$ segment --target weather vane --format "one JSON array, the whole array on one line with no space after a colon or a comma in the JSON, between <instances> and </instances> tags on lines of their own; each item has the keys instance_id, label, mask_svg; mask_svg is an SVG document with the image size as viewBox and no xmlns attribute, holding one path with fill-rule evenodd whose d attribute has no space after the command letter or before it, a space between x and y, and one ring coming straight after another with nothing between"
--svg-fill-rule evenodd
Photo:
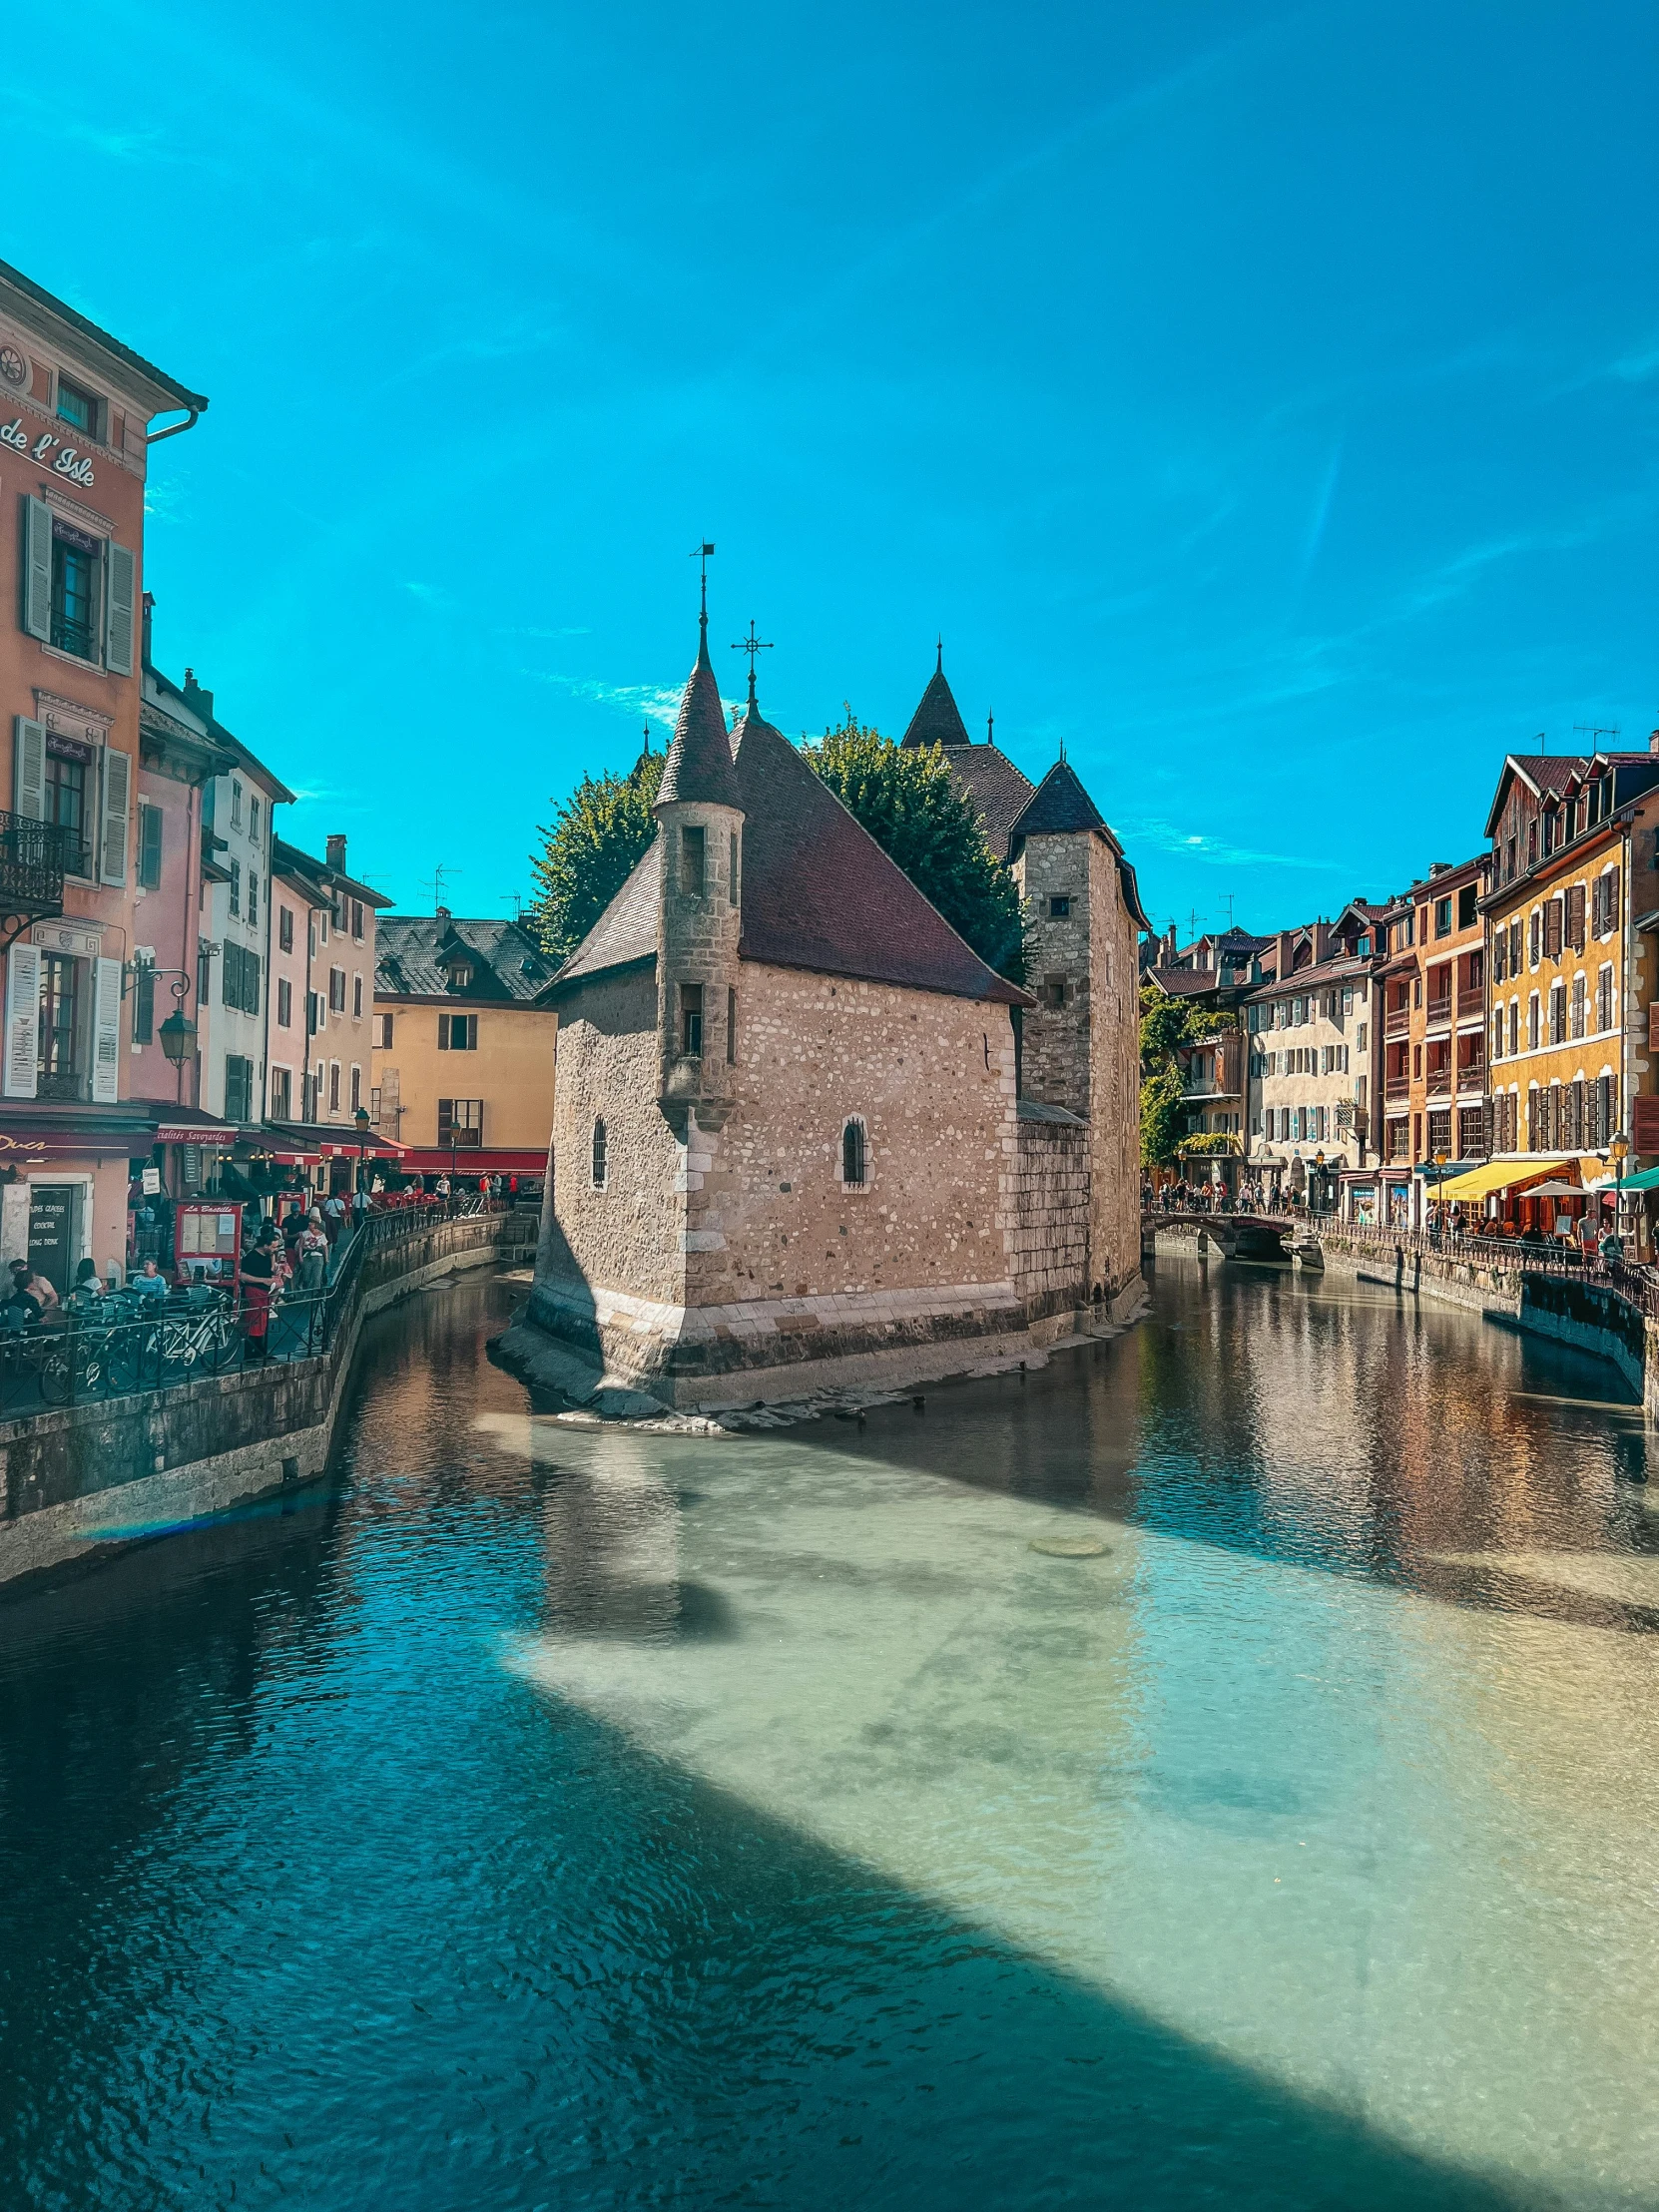
<instances>
[{"instance_id":1,"label":"weather vane","mask_svg":"<svg viewBox=\"0 0 1659 2212\"><path fill-rule=\"evenodd\" d=\"M714 554L716 549L713 541L701 541L699 548L694 549L690 557L700 559L701 620L706 626L707 618L707 559Z\"/></svg>"}]
</instances>

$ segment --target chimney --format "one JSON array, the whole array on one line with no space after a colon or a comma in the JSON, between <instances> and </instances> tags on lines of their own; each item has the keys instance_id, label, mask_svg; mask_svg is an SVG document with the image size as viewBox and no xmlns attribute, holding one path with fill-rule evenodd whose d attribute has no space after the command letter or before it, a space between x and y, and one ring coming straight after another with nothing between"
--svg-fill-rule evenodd
<instances>
[{"instance_id":1,"label":"chimney","mask_svg":"<svg viewBox=\"0 0 1659 2212\"><path fill-rule=\"evenodd\" d=\"M436 908L435 919L440 922L448 922L450 918L450 910L447 905L439 904Z\"/></svg>"},{"instance_id":2,"label":"chimney","mask_svg":"<svg viewBox=\"0 0 1659 2212\"><path fill-rule=\"evenodd\" d=\"M346 838L342 832L327 835L325 843L325 852L326 864L330 869L341 873L345 872Z\"/></svg>"},{"instance_id":3,"label":"chimney","mask_svg":"<svg viewBox=\"0 0 1659 2212\"><path fill-rule=\"evenodd\" d=\"M154 595L147 590L142 597L142 663L145 668L153 667L153 622L155 603Z\"/></svg>"},{"instance_id":4,"label":"chimney","mask_svg":"<svg viewBox=\"0 0 1659 2212\"><path fill-rule=\"evenodd\" d=\"M1650 754L1659 756L1659 728L1650 734L1649 743Z\"/></svg>"},{"instance_id":5,"label":"chimney","mask_svg":"<svg viewBox=\"0 0 1659 2212\"><path fill-rule=\"evenodd\" d=\"M200 686L193 669L187 668L185 675L184 694L188 706L208 719L213 719L214 693Z\"/></svg>"}]
</instances>

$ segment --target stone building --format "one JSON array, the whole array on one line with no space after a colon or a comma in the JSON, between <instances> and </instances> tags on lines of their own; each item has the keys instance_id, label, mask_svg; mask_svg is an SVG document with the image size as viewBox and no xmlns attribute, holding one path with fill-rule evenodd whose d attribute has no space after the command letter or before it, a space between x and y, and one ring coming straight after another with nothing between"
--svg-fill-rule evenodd
<instances>
[{"instance_id":1,"label":"stone building","mask_svg":"<svg viewBox=\"0 0 1659 2212\"><path fill-rule=\"evenodd\" d=\"M1140 907L1122 849L1063 763L1036 788L986 746L987 827L1026 894L1036 989L1019 990L979 960L759 710L752 677L748 709L729 736L707 652L707 619L655 809L661 830L651 848L547 991L559 1014L548 1183L528 1325L509 1334L506 1354L533 1368L548 1334L666 1401L716 1406L801 1396L816 1388L937 1376L1067 1335L1091 1315L1125 1318L1140 1304L1135 973ZM947 757L969 790L981 792L941 670L922 709L951 726Z\"/></svg>"},{"instance_id":2,"label":"stone building","mask_svg":"<svg viewBox=\"0 0 1659 2212\"><path fill-rule=\"evenodd\" d=\"M1376 1034L1377 909L1356 901L1331 923L1323 919L1280 933L1269 959L1274 974L1247 1001L1249 1108L1248 1174L1262 1183L1268 1197L1305 1199L1314 1211L1335 1211L1345 1182L1375 1174L1375 1155L1369 1152Z\"/></svg>"},{"instance_id":3,"label":"stone building","mask_svg":"<svg viewBox=\"0 0 1659 2212\"><path fill-rule=\"evenodd\" d=\"M1388 954L1381 978L1382 1045L1382 1219L1417 1225L1441 1177L1485 1161L1488 1151L1485 956L1485 926L1480 904L1489 864L1486 853L1458 863L1436 863L1386 908L1381 923Z\"/></svg>"}]
</instances>

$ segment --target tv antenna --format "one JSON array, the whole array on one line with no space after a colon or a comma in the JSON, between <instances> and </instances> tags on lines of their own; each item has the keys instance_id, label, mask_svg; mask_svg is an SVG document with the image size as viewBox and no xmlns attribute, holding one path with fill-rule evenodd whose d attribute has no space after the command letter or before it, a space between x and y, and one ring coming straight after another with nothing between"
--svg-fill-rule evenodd
<instances>
[{"instance_id":1,"label":"tv antenna","mask_svg":"<svg viewBox=\"0 0 1659 2212\"><path fill-rule=\"evenodd\" d=\"M464 870L440 862L435 866L431 880L432 884L434 914L444 903L444 892L447 887L447 877Z\"/></svg>"},{"instance_id":2,"label":"tv antenna","mask_svg":"<svg viewBox=\"0 0 1659 2212\"><path fill-rule=\"evenodd\" d=\"M1587 735L1596 740L1606 737L1617 737L1620 733L1620 726L1598 726L1574 725L1575 734Z\"/></svg>"}]
</instances>

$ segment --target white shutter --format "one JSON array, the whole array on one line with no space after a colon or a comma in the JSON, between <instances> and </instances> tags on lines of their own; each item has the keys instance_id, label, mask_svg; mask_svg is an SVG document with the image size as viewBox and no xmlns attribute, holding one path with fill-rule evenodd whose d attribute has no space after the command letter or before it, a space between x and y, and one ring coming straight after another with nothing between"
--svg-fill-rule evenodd
<instances>
[{"instance_id":1,"label":"white shutter","mask_svg":"<svg viewBox=\"0 0 1659 2212\"><path fill-rule=\"evenodd\" d=\"M110 540L107 545L107 596L106 651L107 667L113 673L131 675L133 667L133 641L136 571L136 558L133 551Z\"/></svg>"},{"instance_id":2,"label":"white shutter","mask_svg":"<svg viewBox=\"0 0 1659 2212\"><path fill-rule=\"evenodd\" d=\"M101 957L94 961L92 1101L99 1104L116 1103L119 1095L119 1037L122 996L122 961Z\"/></svg>"},{"instance_id":3,"label":"white shutter","mask_svg":"<svg viewBox=\"0 0 1659 2212\"><path fill-rule=\"evenodd\" d=\"M2 1093L9 1098L32 1098L36 1096L39 1047L41 956L38 946L18 941L12 945L8 953Z\"/></svg>"},{"instance_id":4,"label":"white shutter","mask_svg":"<svg viewBox=\"0 0 1659 2212\"><path fill-rule=\"evenodd\" d=\"M18 815L34 820L43 820L45 812L45 725L18 716L14 724L14 810Z\"/></svg>"},{"instance_id":5,"label":"white shutter","mask_svg":"<svg viewBox=\"0 0 1659 2212\"><path fill-rule=\"evenodd\" d=\"M127 878L132 767L130 756L111 745L104 748L103 798L99 865L100 878L106 884L123 884Z\"/></svg>"},{"instance_id":6,"label":"white shutter","mask_svg":"<svg viewBox=\"0 0 1659 2212\"><path fill-rule=\"evenodd\" d=\"M27 634L46 641L50 640L52 583L52 512L44 501L26 496L24 503L24 562L23 627Z\"/></svg>"}]
</instances>

